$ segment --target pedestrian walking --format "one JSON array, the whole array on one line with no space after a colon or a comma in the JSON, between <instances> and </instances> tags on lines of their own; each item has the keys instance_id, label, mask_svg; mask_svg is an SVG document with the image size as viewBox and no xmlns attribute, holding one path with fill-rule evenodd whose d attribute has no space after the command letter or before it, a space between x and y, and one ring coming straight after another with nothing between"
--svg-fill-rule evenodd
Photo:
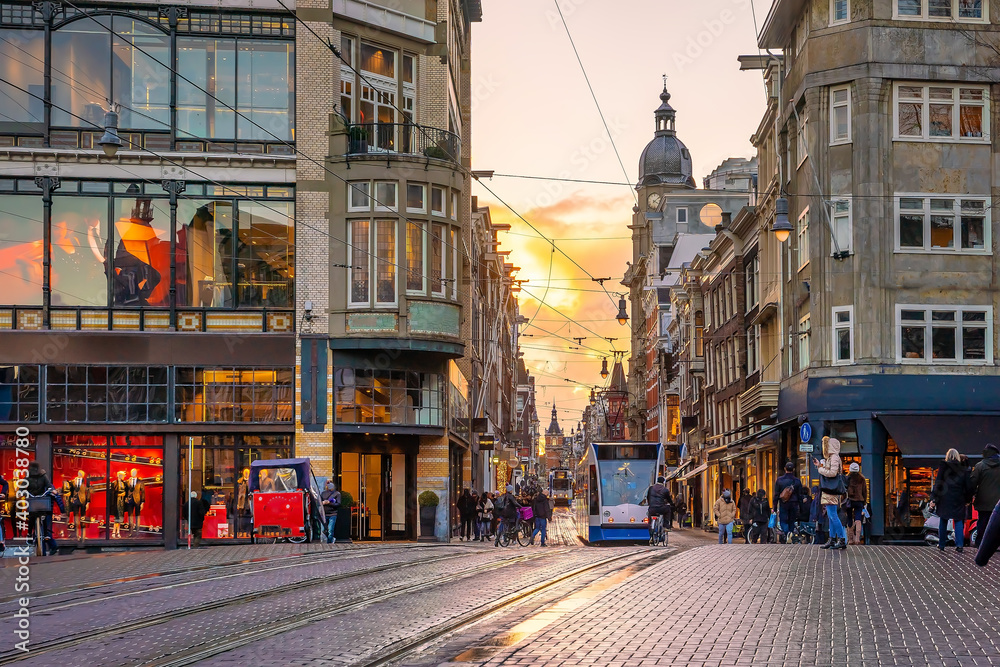
<instances>
[{"instance_id":1,"label":"pedestrian walking","mask_svg":"<svg viewBox=\"0 0 1000 667\"><path fill-rule=\"evenodd\" d=\"M953 448L947 451L945 459L939 466L931 494L931 510L935 512L939 518L938 537L938 549L943 552L948 542L948 520L954 521L956 551L962 553L964 545L964 524L967 514L967 503L970 495L971 481L968 469L962 462L958 451Z\"/></svg>"},{"instance_id":2,"label":"pedestrian walking","mask_svg":"<svg viewBox=\"0 0 1000 667\"><path fill-rule=\"evenodd\" d=\"M496 529L495 547L498 547L501 534L516 522L519 508L521 507L514 494L514 485L508 484L504 493L494 501L494 513L500 521Z\"/></svg>"},{"instance_id":3,"label":"pedestrian walking","mask_svg":"<svg viewBox=\"0 0 1000 667\"><path fill-rule=\"evenodd\" d=\"M826 513L821 503L822 494L819 485L812 485L812 497L809 512L810 522L816 527L816 543L828 535L829 530Z\"/></svg>"},{"instance_id":4,"label":"pedestrian walking","mask_svg":"<svg viewBox=\"0 0 1000 667\"><path fill-rule=\"evenodd\" d=\"M51 555L58 552L58 546L53 536L53 510L51 506L46 512L29 512L29 533L36 540L41 540L42 555ZM28 494L35 497L50 496L54 505L58 506L62 512L66 512L62 497L52 486L50 481L38 462L33 461L28 464L27 486L26 490ZM37 528L40 521L41 527L41 533L39 536Z\"/></svg>"},{"instance_id":5,"label":"pedestrian walking","mask_svg":"<svg viewBox=\"0 0 1000 667\"><path fill-rule=\"evenodd\" d=\"M479 541L483 541L492 535L493 505L490 493L484 491L477 505L477 510Z\"/></svg>"},{"instance_id":6,"label":"pedestrian walking","mask_svg":"<svg viewBox=\"0 0 1000 667\"><path fill-rule=\"evenodd\" d=\"M0 510L6 510L7 500L8 502L9 487L8 483L0 472ZM3 522L3 515L6 511L0 511L0 556L5 550L5 536Z\"/></svg>"},{"instance_id":7,"label":"pedestrian walking","mask_svg":"<svg viewBox=\"0 0 1000 667\"><path fill-rule=\"evenodd\" d=\"M867 500L867 481L860 471L860 466L856 463L851 463L849 468L850 472L847 478L847 483L850 527L848 531L848 544L859 545L863 543L863 515Z\"/></svg>"},{"instance_id":8,"label":"pedestrian walking","mask_svg":"<svg viewBox=\"0 0 1000 667\"><path fill-rule=\"evenodd\" d=\"M465 487L457 503L457 507L459 514L461 525L459 538L463 541L470 541L473 533L472 528L472 522L474 521L476 510L476 503L469 489Z\"/></svg>"},{"instance_id":9,"label":"pedestrian walking","mask_svg":"<svg viewBox=\"0 0 1000 667\"><path fill-rule=\"evenodd\" d=\"M737 507L732 499L730 490L726 489L722 493L720 497L715 503L713 509L719 532L719 544L725 544L728 539L728 544L733 544L733 525L736 519Z\"/></svg>"},{"instance_id":10,"label":"pedestrian walking","mask_svg":"<svg viewBox=\"0 0 1000 667\"><path fill-rule=\"evenodd\" d=\"M786 543L794 530L794 525L799 519L799 510L805 490L798 476L794 474L795 464L791 461L786 461L784 468L784 474L775 481L774 496L778 511L779 527L782 534L782 542Z\"/></svg>"},{"instance_id":11,"label":"pedestrian walking","mask_svg":"<svg viewBox=\"0 0 1000 667\"><path fill-rule=\"evenodd\" d=\"M979 536L978 548L975 561L977 565L984 567L1000 547L1000 501L991 513L992 515L987 524ZM979 513L980 521L979 526L983 526L982 521L983 513Z\"/></svg>"},{"instance_id":12,"label":"pedestrian walking","mask_svg":"<svg viewBox=\"0 0 1000 667\"><path fill-rule=\"evenodd\" d=\"M821 477L821 504L825 509L828 518L830 539L820 548L827 549L847 549L846 531L840 519L838 511L846 492L846 481L842 480L843 468L840 456L841 443L835 438L824 436L822 440L822 445L824 460L813 460ZM845 488L841 492L840 486Z\"/></svg>"},{"instance_id":13,"label":"pedestrian walking","mask_svg":"<svg viewBox=\"0 0 1000 667\"><path fill-rule=\"evenodd\" d=\"M184 510L184 518L189 517L189 533L192 538L192 546L196 548L200 546L201 542L201 537L206 511L204 501L200 499L197 492L192 491L187 504Z\"/></svg>"},{"instance_id":14,"label":"pedestrian walking","mask_svg":"<svg viewBox=\"0 0 1000 667\"><path fill-rule=\"evenodd\" d=\"M542 489L534 498L531 506L534 519L534 527L531 538L530 544L534 545L534 540L536 535L540 534L540 546L545 547L547 538L547 522L552 516L550 501Z\"/></svg>"},{"instance_id":15,"label":"pedestrian walking","mask_svg":"<svg viewBox=\"0 0 1000 667\"><path fill-rule=\"evenodd\" d=\"M750 500L750 518L756 529L754 539L751 541L756 544L759 538L764 543L768 542L767 536L768 525L771 515L771 509L764 489L759 489L754 497Z\"/></svg>"},{"instance_id":16,"label":"pedestrian walking","mask_svg":"<svg viewBox=\"0 0 1000 667\"><path fill-rule=\"evenodd\" d=\"M673 514L676 518L678 523L677 528L683 528L686 515L686 504L684 496L682 492L678 491L673 500Z\"/></svg>"},{"instance_id":17,"label":"pedestrian walking","mask_svg":"<svg viewBox=\"0 0 1000 667\"><path fill-rule=\"evenodd\" d=\"M321 493L321 499L326 520L325 532L328 544L334 544L336 540L335 537L335 527L338 513L342 500L342 494L337 490L333 480L327 480L324 489Z\"/></svg>"},{"instance_id":18,"label":"pedestrian walking","mask_svg":"<svg viewBox=\"0 0 1000 667\"><path fill-rule=\"evenodd\" d=\"M990 443L983 449L983 460L976 464L971 474L970 481L974 507L978 513L977 530L980 541L985 533L992 512L1000 500L1000 446Z\"/></svg>"}]
</instances>

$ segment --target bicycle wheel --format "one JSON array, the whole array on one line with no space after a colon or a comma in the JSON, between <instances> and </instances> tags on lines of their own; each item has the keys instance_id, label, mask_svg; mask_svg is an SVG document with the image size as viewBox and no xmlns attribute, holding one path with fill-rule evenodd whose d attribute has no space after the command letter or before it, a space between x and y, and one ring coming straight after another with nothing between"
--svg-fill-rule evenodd
<instances>
[{"instance_id":1,"label":"bicycle wheel","mask_svg":"<svg viewBox=\"0 0 1000 667\"><path fill-rule=\"evenodd\" d=\"M518 543L522 546L526 546L530 543L532 532L532 523L525 521L520 521L517 527L516 534Z\"/></svg>"},{"instance_id":2,"label":"bicycle wheel","mask_svg":"<svg viewBox=\"0 0 1000 667\"><path fill-rule=\"evenodd\" d=\"M757 525L753 525L748 529L746 539L747 543L752 543L756 544L759 540L760 536L760 530Z\"/></svg>"},{"instance_id":3,"label":"bicycle wheel","mask_svg":"<svg viewBox=\"0 0 1000 667\"><path fill-rule=\"evenodd\" d=\"M501 531L498 539L500 546L505 547L509 546L511 542L511 533L510 529L506 526L501 526L500 531Z\"/></svg>"}]
</instances>

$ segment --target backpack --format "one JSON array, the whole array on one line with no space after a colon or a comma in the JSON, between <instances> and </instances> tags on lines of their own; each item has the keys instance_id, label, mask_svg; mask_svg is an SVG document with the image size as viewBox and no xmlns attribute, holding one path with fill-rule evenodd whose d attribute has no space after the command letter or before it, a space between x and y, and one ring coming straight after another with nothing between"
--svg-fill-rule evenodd
<instances>
[{"instance_id":1,"label":"backpack","mask_svg":"<svg viewBox=\"0 0 1000 667\"><path fill-rule=\"evenodd\" d=\"M779 496L781 502L786 503L790 502L794 493L795 484L790 484L782 490Z\"/></svg>"},{"instance_id":2,"label":"backpack","mask_svg":"<svg viewBox=\"0 0 1000 667\"><path fill-rule=\"evenodd\" d=\"M503 515L507 507L508 501L506 494L500 496L494 500L494 510L497 515Z\"/></svg>"}]
</instances>

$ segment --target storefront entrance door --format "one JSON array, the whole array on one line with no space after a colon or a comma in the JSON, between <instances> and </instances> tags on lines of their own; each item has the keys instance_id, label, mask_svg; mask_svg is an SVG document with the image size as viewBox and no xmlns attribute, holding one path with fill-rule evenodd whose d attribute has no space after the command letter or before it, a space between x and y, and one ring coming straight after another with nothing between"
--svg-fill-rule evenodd
<instances>
[{"instance_id":1,"label":"storefront entrance door","mask_svg":"<svg viewBox=\"0 0 1000 667\"><path fill-rule=\"evenodd\" d=\"M400 539L406 537L406 515L405 511L406 481L405 454L366 454L343 452L340 461L342 491L349 493L354 501L351 511L351 535L353 539L366 540Z\"/></svg>"}]
</instances>

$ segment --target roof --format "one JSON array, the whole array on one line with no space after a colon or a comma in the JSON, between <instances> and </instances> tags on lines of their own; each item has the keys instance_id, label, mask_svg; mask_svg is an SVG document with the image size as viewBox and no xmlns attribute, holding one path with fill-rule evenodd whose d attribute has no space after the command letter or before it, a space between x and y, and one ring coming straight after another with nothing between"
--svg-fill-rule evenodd
<instances>
[{"instance_id":1,"label":"roof","mask_svg":"<svg viewBox=\"0 0 1000 667\"><path fill-rule=\"evenodd\" d=\"M806 0L775 0L765 21L758 38L758 46L763 49L768 49L772 48L779 49L783 48L791 42L791 35L803 12L806 4Z\"/></svg>"}]
</instances>

